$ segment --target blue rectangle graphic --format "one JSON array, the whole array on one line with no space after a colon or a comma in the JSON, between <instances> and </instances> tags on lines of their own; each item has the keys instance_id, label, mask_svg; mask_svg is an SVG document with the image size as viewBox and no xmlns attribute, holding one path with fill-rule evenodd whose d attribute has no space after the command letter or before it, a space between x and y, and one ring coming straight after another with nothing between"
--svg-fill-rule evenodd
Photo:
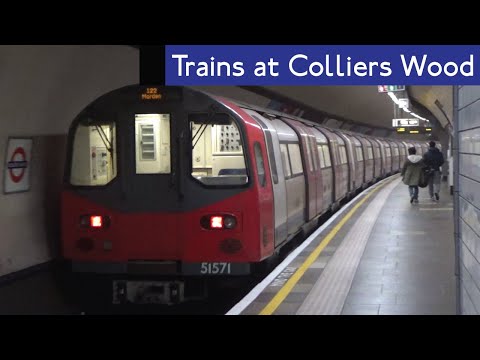
<instances>
[{"instance_id":1,"label":"blue rectangle graphic","mask_svg":"<svg viewBox=\"0 0 480 360\"><path fill-rule=\"evenodd\" d=\"M474 45L328 45L264 45L166 45L165 64L166 85L373 85L392 84L415 85L480 85L480 46Z\"/></svg>"}]
</instances>

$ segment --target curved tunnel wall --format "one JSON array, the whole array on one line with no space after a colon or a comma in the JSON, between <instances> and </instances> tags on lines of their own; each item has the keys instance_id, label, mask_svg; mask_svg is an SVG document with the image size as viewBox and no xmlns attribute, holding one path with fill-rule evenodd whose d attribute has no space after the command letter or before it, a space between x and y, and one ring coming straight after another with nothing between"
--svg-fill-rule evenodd
<instances>
[{"instance_id":1,"label":"curved tunnel wall","mask_svg":"<svg viewBox=\"0 0 480 360\"><path fill-rule=\"evenodd\" d=\"M0 159L1 183L0 200L0 276L48 261L58 253L58 219L59 213L58 190L63 170L66 133L73 117L92 100L103 93L122 86L138 82L138 50L128 46L13 46L0 46ZM4 194L5 156L8 138L13 136L20 137L31 137L33 141L32 156L30 172L30 191L21 193Z\"/></svg>"}]
</instances>

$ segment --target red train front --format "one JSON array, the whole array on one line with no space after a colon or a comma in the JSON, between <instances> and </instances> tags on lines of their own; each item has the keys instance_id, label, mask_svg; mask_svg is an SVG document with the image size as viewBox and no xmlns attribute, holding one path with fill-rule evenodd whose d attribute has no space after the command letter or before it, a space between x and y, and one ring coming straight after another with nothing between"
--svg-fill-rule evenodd
<instances>
[{"instance_id":1,"label":"red train front","mask_svg":"<svg viewBox=\"0 0 480 360\"><path fill-rule=\"evenodd\" d=\"M109 275L113 282L113 302L171 302L184 300L185 280L207 275L245 275L251 273L251 264L259 262L273 253L273 198L263 131L246 112L233 104L187 88L166 87L129 86L104 95L85 108L73 122L69 132L67 160L62 198L62 256L69 261L73 272L96 276ZM158 289L150 294L146 289Z\"/></svg>"}]
</instances>

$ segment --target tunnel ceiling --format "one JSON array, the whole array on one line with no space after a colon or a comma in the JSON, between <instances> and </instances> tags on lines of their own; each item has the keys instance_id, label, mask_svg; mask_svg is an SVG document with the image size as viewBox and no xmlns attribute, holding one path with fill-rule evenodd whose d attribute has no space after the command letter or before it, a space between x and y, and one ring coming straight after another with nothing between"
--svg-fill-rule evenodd
<instances>
[{"instance_id":1,"label":"tunnel ceiling","mask_svg":"<svg viewBox=\"0 0 480 360\"><path fill-rule=\"evenodd\" d=\"M391 121L393 117L393 103L386 93L378 93L378 86L267 86L263 88L271 91L322 111L341 116L348 119L381 127L391 127ZM452 86L408 86L409 95L420 104L420 108L413 106L413 109L416 113L432 120L432 115L439 121L444 129L452 118ZM441 110L436 103L440 104Z\"/></svg>"},{"instance_id":2,"label":"tunnel ceiling","mask_svg":"<svg viewBox=\"0 0 480 360\"><path fill-rule=\"evenodd\" d=\"M410 95L421 104L427 108L436 118L439 121L443 128L446 128L448 125L453 126L453 93L452 86L410 86Z\"/></svg>"},{"instance_id":3,"label":"tunnel ceiling","mask_svg":"<svg viewBox=\"0 0 480 360\"><path fill-rule=\"evenodd\" d=\"M385 94L379 94L376 86L267 86L264 88L292 99L316 109L352 120L377 126L384 127L390 127L393 114L393 104L391 99Z\"/></svg>"}]
</instances>

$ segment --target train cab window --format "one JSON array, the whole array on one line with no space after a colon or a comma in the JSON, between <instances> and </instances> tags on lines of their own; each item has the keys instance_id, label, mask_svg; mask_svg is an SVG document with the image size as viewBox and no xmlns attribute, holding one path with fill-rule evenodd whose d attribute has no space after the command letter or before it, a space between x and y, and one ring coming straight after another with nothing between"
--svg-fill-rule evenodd
<instances>
[{"instance_id":1,"label":"train cab window","mask_svg":"<svg viewBox=\"0 0 480 360\"><path fill-rule=\"evenodd\" d=\"M117 175L116 130L115 122L111 121L92 120L88 118L79 123L74 134L70 173L70 184L78 186L100 186L105 185L112 181Z\"/></svg>"},{"instance_id":2,"label":"train cab window","mask_svg":"<svg viewBox=\"0 0 480 360\"><path fill-rule=\"evenodd\" d=\"M293 176L298 175L303 173L302 159L301 156L299 144L294 144L290 143L289 145L288 143L288 150L290 158L291 167Z\"/></svg>"},{"instance_id":3,"label":"train cab window","mask_svg":"<svg viewBox=\"0 0 480 360\"><path fill-rule=\"evenodd\" d=\"M171 172L170 149L170 114L135 114L135 142L136 164L136 174L168 174Z\"/></svg>"},{"instance_id":4,"label":"train cab window","mask_svg":"<svg viewBox=\"0 0 480 360\"><path fill-rule=\"evenodd\" d=\"M325 167L331 167L331 158L329 149L328 145L322 145L323 152L324 156L325 163Z\"/></svg>"},{"instance_id":5,"label":"train cab window","mask_svg":"<svg viewBox=\"0 0 480 360\"><path fill-rule=\"evenodd\" d=\"M214 186L233 186L244 185L248 183L244 150L241 133L234 119L230 116L226 114L218 114L218 121L216 116L211 117L207 114L190 114L190 128L192 152L191 174L193 178L205 185Z\"/></svg>"},{"instance_id":6,"label":"train cab window","mask_svg":"<svg viewBox=\"0 0 480 360\"><path fill-rule=\"evenodd\" d=\"M263 187L266 185L266 181L265 168L264 160L260 144L256 141L254 145L255 159L258 177L258 180L261 187Z\"/></svg>"},{"instance_id":7,"label":"train cab window","mask_svg":"<svg viewBox=\"0 0 480 360\"><path fill-rule=\"evenodd\" d=\"M287 144L280 144L281 155L285 178L287 178L291 177L292 172L291 171L288 153Z\"/></svg>"}]
</instances>

